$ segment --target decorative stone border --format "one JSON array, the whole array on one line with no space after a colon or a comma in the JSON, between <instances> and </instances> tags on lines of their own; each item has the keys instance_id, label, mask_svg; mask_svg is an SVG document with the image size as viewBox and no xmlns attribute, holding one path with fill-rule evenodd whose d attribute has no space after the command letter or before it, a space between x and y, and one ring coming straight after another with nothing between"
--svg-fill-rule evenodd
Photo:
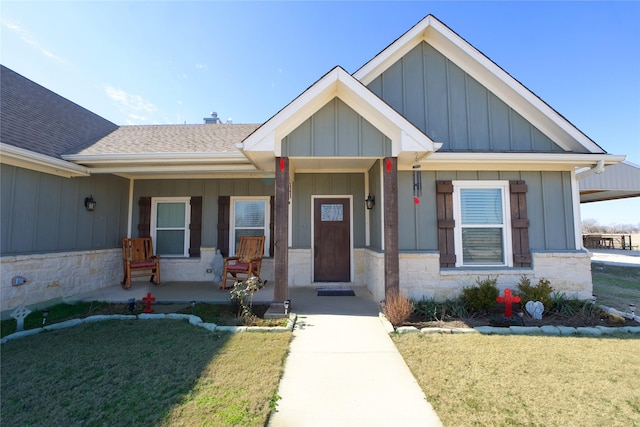
<instances>
[{"instance_id":1,"label":"decorative stone border","mask_svg":"<svg viewBox=\"0 0 640 427\"><path fill-rule=\"evenodd\" d=\"M561 336L571 336L575 335L597 337L605 335L624 334L628 333L635 334L640 334L640 326L610 327L601 326L589 327L577 327L553 326L547 325L539 327L523 326L498 327L490 326L482 326L471 328L452 328L430 327L419 329L413 326L409 326L394 328L382 313L379 313L379 317L383 326L388 333L395 333L402 334L411 333L434 334L474 334L497 335L538 335Z\"/></svg>"},{"instance_id":2,"label":"decorative stone border","mask_svg":"<svg viewBox=\"0 0 640 427\"><path fill-rule=\"evenodd\" d=\"M245 332L292 332L297 318L296 314L290 312L287 322L287 326L260 327L256 326L220 326L213 323L204 323L200 317L194 315L173 313L166 314L160 313L156 314L152 313L142 313L138 315L95 315L84 318L74 319L48 325L40 328L30 329L14 333L6 336L0 340L0 345L12 340L49 331L64 329L86 323L92 323L100 321L113 320L156 320L160 319L179 320L187 320L192 325L206 329L212 332L228 332L232 333Z\"/></svg>"}]
</instances>

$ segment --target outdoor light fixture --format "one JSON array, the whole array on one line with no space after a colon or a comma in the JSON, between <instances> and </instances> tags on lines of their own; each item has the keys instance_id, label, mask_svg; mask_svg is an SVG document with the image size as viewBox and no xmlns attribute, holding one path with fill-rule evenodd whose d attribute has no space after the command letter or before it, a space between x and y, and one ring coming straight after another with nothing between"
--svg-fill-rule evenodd
<instances>
[{"instance_id":1,"label":"outdoor light fixture","mask_svg":"<svg viewBox=\"0 0 640 427\"><path fill-rule=\"evenodd\" d=\"M135 310L136 304L135 298L131 298L129 299L128 300L128 308L131 314L133 314L134 310Z\"/></svg>"},{"instance_id":2,"label":"outdoor light fixture","mask_svg":"<svg viewBox=\"0 0 640 427\"><path fill-rule=\"evenodd\" d=\"M284 303L284 313L286 316L289 312L290 306L290 300L285 300Z\"/></svg>"},{"instance_id":3,"label":"outdoor light fixture","mask_svg":"<svg viewBox=\"0 0 640 427\"><path fill-rule=\"evenodd\" d=\"M46 320L49 314L49 310L43 310L42 313L42 325L44 326L46 322Z\"/></svg>"},{"instance_id":4,"label":"outdoor light fixture","mask_svg":"<svg viewBox=\"0 0 640 427\"><path fill-rule=\"evenodd\" d=\"M595 304L596 304L597 294L592 294L592 303Z\"/></svg>"},{"instance_id":5,"label":"outdoor light fixture","mask_svg":"<svg viewBox=\"0 0 640 427\"><path fill-rule=\"evenodd\" d=\"M630 305L629 303L629 308L632 315L635 316L636 306L635 304L631 303Z\"/></svg>"},{"instance_id":6,"label":"outdoor light fixture","mask_svg":"<svg viewBox=\"0 0 640 427\"><path fill-rule=\"evenodd\" d=\"M194 300L190 302L190 303L192 310L192 315L195 315L195 309L196 301Z\"/></svg>"},{"instance_id":7,"label":"outdoor light fixture","mask_svg":"<svg viewBox=\"0 0 640 427\"><path fill-rule=\"evenodd\" d=\"M85 198L84 203L84 205L87 211L94 211L96 206L96 201L94 200L92 195L88 196L90 197Z\"/></svg>"},{"instance_id":8,"label":"outdoor light fixture","mask_svg":"<svg viewBox=\"0 0 640 427\"><path fill-rule=\"evenodd\" d=\"M365 200L366 207L369 211L370 210L375 206L375 197L370 194L369 194L367 198Z\"/></svg>"}]
</instances>

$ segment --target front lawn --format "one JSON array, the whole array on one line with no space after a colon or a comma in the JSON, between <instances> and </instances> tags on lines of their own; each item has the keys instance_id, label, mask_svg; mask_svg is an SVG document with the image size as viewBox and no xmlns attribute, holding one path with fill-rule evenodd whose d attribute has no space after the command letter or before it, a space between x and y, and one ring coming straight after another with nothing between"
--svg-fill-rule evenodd
<instances>
[{"instance_id":1,"label":"front lawn","mask_svg":"<svg viewBox=\"0 0 640 427\"><path fill-rule=\"evenodd\" d=\"M291 333L241 333L233 334L215 333L190 325L185 321L163 320L115 320L80 325L72 328L44 333L8 342L2 345L0 394L2 411L2 426L92 426L96 425L213 426L263 426L277 403L277 389L283 369Z\"/></svg>"},{"instance_id":2,"label":"front lawn","mask_svg":"<svg viewBox=\"0 0 640 427\"><path fill-rule=\"evenodd\" d=\"M447 335L405 334L393 336L393 340L445 426L501 426L505 425L538 426L620 426L639 425L640 419L640 338L592 338L525 336Z\"/></svg>"}]
</instances>

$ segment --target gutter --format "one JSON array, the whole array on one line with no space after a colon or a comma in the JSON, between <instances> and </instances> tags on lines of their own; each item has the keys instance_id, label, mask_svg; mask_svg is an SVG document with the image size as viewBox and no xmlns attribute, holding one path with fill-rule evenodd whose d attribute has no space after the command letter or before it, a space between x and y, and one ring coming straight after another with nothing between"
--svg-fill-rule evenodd
<instances>
[{"instance_id":1,"label":"gutter","mask_svg":"<svg viewBox=\"0 0 640 427\"><path fill-rule=\"evenodd\" d=\"M576 176L577 180L581 180L585 178L594 174L600 174L604 172L605 165L604 164L604 160L599 160L594 166L586 170L576 173Z\"/></svg>"},{"instance_id":2,"label":"gutter","mask_svg":"<svg viewBox=\"0 0 640 427\"><path fill-rule=\"evenodd\" d=\"M66 177L90 176L90 169L80 165L28 150L24 149L0 142L0 146L1 162L7 164L54 175Z\"/></svg>"}]
</instances>

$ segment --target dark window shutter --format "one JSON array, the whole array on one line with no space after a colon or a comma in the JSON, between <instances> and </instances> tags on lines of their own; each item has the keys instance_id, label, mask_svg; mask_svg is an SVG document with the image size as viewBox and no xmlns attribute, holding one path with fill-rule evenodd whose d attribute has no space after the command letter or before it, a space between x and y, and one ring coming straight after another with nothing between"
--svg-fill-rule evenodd
<instances>
[{"instance_id":1,"label":"dark window shutter","mask_svg":"<svg viewBox=\"0 0 640 427\"><path fill-rule=\"evenodd\" d=\"M440 268L455 267L456 260L454 242L454 232L455 222L453 216L453 188L452 181L436 181L436 200L438 227L438 246L440 254Z\"/></svg>"},{"instance_id":2,"label":"dark window shutter","mask_svg":"<svg viewBox=\"0 0 640 427\"><path fill-rule=\"evenodd\" d=\"M151 205L151 197L140 197L139 202L139 216L138 233L138 237L150 237Z\"/></svg>"},{"instance_id":3,"label":"dark window shutter","mask_svg":"<svg viewBox=\"0 0 640 427\"><path fill-rule=\"evenodd\" d=\"M527 217L527 212L526 197L527 187L525 181L518 180L514 180L510 182L510 198L512 237L513 263L515 267L531 267L532 260L529 245L528 229L529 225L529 221Z\"/></svg>"},{"instance_id":4,"label":"dark window shutter","mask_svg":"<svg viewBox=\"0 0 640 427\"><path fill-rule=\"evenodd\" d=\"M230 216L230 196L218 196L218 219L217 230L218 234L217 247L220 250L223 257L229 257L229 238Z\"/></svg>"},{"instance_id":5,"label":"dark window shutter","mask_svg":"<svg viewBox=\"0 0 640 427\"><path fill-rule=\"evenodd\" d=\"M202 215L202 196L191 197L190 203L191 205L190 226L189 224L190 237L189 257L200 257L201 253L200 251L201 243Z\"/></svg>"},{"instance_id":6,"label":"dark window shutter","mask_svg":"<svg viewBox=\"0 0 640 427\"><path fill-rule=\"evenodd\" d=\"M270 223L269 256L272 257L274 256L274 234L275 212L275 196L271 196L270 199Z\"/></svg>"}]
</instances>

